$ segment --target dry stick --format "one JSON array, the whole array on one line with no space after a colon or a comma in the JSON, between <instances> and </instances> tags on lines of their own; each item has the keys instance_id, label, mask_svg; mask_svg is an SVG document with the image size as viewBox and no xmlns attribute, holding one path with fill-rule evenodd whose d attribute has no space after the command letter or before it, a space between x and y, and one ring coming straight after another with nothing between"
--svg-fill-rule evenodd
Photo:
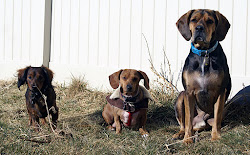
<instances>
[{"instance_id":1,"label":"dry stick","mask_svg":"<svg viewBox=\"0 0 250 155\"><path fill-rule=\"evenodd\" d=\"M25 137L20 137L20 139L22 139L26 141L34 142L39 143L50 143L51 141L52 140L47 140L41 141L43 140L37 140L33 138L31 139L29 139Z\"/></svg>"},{"instance_id":2,"label":"dry stick","mask_svg":"<svg viewBox=\"0 0 250 155\"><path fill-rule=\"evenodd\" d=\"M29 141L39 143L49 143L52 141L50 140L36 140L36 139L44 137L48 137L51 135L46 135L30 138L32 139L27 138L27 135L25 134L21 134L26 137L20 137L20 139L22 139L26 141Z\"/></svg>"},{"instance_id":3,"label":"dry stick","mask_svg":"<svg viewBox=\"0 0 250 155\"><path fill-rule=\"evenodd\" d=\"M147 40L144 34L142 33L143 36L145 40L147 46L148 52L150 58L149 61L151 65L151 69L154 74L155 74L160 78L166 82L164 83L166 83L173 89L171 90L175 89L178 93L179 92L177 88L170 82L159 74L154 67L150 52Z\"/></svg>"},{"instance_id":4,"label":"dry stick","mask_svg":"<svg viewBox=\"0 0 250 155\"><path fill-rule=\"evenodd\" d=\"M51 129L56 136L57 134L53 128L52 124L50 120L50 118L48 106L46 100L46 96L41 92L39 88L37 88L44 100L44 101L46 108L48 116L48 118Z\"/></svg>"},{"instance_id":5,"label":"dry stick","mask_svg":"<svg viewBox=\"0 0 250 155\"><path fill-rule=\"evenodd\" d=\"M174 143L169 144L165 144L165 146L168 147L166 148L170 150L169 147L169 146L183 142L185 140L198 137L198 135L194 135L194 136L187 138L184 139Z\"/></svg>"}]
</instances>

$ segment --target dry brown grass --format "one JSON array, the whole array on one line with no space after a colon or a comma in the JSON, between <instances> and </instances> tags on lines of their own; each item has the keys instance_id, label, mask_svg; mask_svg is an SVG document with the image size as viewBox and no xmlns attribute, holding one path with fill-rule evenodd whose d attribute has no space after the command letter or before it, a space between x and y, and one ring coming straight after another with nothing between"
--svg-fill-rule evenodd
<instances>
[{"instance_id":1,"label":"dry brown grass","mask_svg":"<svg viewBox=\"0 0 250 155\"><path fill-rule=\"evenodd\" d=\"M173 103L176 96L168 96L159 88L152 89L151 94L158 100L149 102L147 129L151 136L146 140L141 138L138 131L123 128L122 134L118 135L112 132L106 130L106 125L103 120L101 114L103 107L106 103L105 98L108 93L90 89L82 79L73 79L71 85L67 87L59 84L54 87L57 94L57 104L59 108L59 115L58 130L62 131L59 136L55 136L48 125L41 127L41 132L35 133L32 128L28 126L28 116L26 108L24 95L26 90L25 86L19 91L16 86L16 81L0 81L0 150L1 154L93 154L170 154L174 153L179 154L243 154L241 153L249 154L249 134L250 129L249 124L239 124L233 127L229 125L224 126L222 130L222 139L216 142L210 142L210 131L206 131L199 133L196 143L186 146L181 143L166 147L166 144L175 143L170 137L179 130L174 116ZM48 143L41 143L26 141L32 139L42 142L50 142Z\"/></svg>"}]
</instances>

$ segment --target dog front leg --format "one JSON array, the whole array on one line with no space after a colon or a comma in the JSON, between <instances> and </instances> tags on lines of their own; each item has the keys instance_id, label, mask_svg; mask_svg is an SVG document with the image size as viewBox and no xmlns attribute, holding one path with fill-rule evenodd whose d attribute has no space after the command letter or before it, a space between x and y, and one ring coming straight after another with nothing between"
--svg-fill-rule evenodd
<instances>
[{"instance_id":1,"label":"dog front leg","mask_svg":"<svg viewBox=\"0 0 250 155\"><path fill-rule=\"evenodd\" d=\"M114 116L114 120L116 128L116 134L120 134L121 132L121 125L119 116L117 114L115 115Z\"/></svg>"},{"instance_id":2,"label":"dog front leg","mask_svg":"<svg viewBox=\"0 0 250 155\"><path fill-rule=\"evenodd\" d=\"M184 99L185 93L183 90L179 95L176 101L175 106L175 112L176 118L180 126L180 131L172 136L174 140L175 139L182 139L184 138L185 130L185 118L184 107L185 109L184 103Z\"/></svg>"},{"instance_id":3,"label":"dog front leg","mask_svg":"<svg viewBox=\"0 0 250 155\"><path fill-rule=\"evenodd\" d=\"M149 136L149 134L146 130L145 125L146 125L147 115L146 116L147 110L145 110L145 115L142 115L139 123L139 131L143 138L145 138Z\"/></svg>"},{"instance_id":4,"label":"dog front leg","mask_svg":"<svg viewBox=\"0 0 250 155\"><path fill-rule=\"evenodd\" d=\"M195 100L195 96L194 98L193 90L191 93L187 92L185 92L184 100L185 110L185 130L184 143L189 144L189 143L193 143L193 139L191 138L193 134L193 127L192 123L194 116Z\"/></svg>"},{"instance_id":5,"label":"dog front leg","mask_svg":"<svg viewBox=\"0 0 250 155\"><path fill-rule=\"evenodd\" d=\"M39 121L39 117L36 116L32 114L31 117L32 122L32 126L33 126L35 131L38 132L40 129Z\"/></svg>"},{"instance_id":6,"label":"dog front leg","mask_svg":"<svg viewBox=\"0 0 250 155\"><path fill-rule=\"evenodd\" d=\"M220 94L214 106L214 122L211 124L213 124L212 129L212 134L211 132L212 138L211 140L214 141L220 139L221 135L220 137L221 131L221 126L223 111L225 102L225 98L226 90L224 92Z\"/></svg>"},{"instance_id":7,"label":"dog front leg","mask_svg":"<svg viewBox=\"0 0 250 155\"><path fill-rule=\"evenodd\" d=\"M56 106L52 106L54 107L50 112L50 113L52 117L53 129L56 129L57 125L58 116L59 110L60 109Z\"/></svg>"}]
</instances>

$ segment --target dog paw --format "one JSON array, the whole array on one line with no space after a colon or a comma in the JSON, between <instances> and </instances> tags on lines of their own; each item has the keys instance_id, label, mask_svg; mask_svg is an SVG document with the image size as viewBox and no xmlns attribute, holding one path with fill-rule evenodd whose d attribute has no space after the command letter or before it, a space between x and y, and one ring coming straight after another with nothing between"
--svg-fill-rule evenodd
<instances>
[{"instance_id":1,"label":"dog paw","mask_svg":"<svg viewBox=\"0 0 250 155\"><path fill-rule=\"evenodd\" d=\"M177 133L172 136L173 140L182 139L184 138L185 132L183 131L179 131L179 133Z\"/></svg>"},{"instance_id":2,"label":"dog paw","mask_svg":"<svg viewBox=\"0 0 250 155\"><path fill-rule=\"evenodd\" d=\"M193 139L187 139L182 141L184 142L184 143L188 145L188 144L192 144L193 143Z\"/></svg>"},{"instance_id":3,"label":"dog paw","mask_svg":"<svg viewBox=\"0 0 250 155\"><path fill-rule=\"evenodd\" d=\"M212 136L211 141L215 141L220 139L221 138L220 134L212 134Z\"/></svg>"},{"instance_id":4,"label":"dog paw","mask_svg":"<svg viewBox=\"0 0 250 155\"><path fill-rule=\"evenodd\" d=\"M111 126L109 126L106 128L110 131L115 131L115 128Z\"/></svg>"},{"instance_id":5,"label":"dog paw","mask_svg":"<svg viewBox=\"0 0 250 155\"><path fill-rule=\"evenodd\" d=\"M144 134L142 135L141 135L143 139L145 139L146 140L149 136L149 134Z\"/></svg>"},{"instance_id":6,"label":"dog paw","mask_svg":"<svg viewBox=\"0 0 250 155\"><path fill-rule=\"evenodd\" d=\"M194 141L193 137L187 135L185 136L184 137L183 142L186 144L190 144L194 142Z\"/></svg>"}]
</instances>

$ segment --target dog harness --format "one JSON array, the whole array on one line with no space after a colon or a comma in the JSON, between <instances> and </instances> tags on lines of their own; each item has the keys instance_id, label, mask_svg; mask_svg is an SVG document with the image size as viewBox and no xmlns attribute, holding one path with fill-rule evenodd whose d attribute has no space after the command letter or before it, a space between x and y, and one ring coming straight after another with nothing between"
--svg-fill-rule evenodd
<instances>
[{"instance_id":1,"label":"dog harness","mask_svg":"<svg viewBox=\"0 0 250 155\"><path fill-rule=\"evenodd\" d=\"M107 102L111 105L123 110L125 110L129 114L128 118L128 122L124 124L126 124L128 126L132 125L131 124L132 114L140 110L141 109L147 109L148 107L148 98L144 98L144 99L137 102L134 101L136 101L136 97L126 98L124 102L122 99L118 98L114 99L110 99L110 95L109 94L106 98Z\"/></svg>"},{"instance_id":2,"label":"dog harness","mask_svg":"<svg viewBox=\"0 0 250 155\"><path fill-rule=\"evenodd\" d=\"M218 41L216 41L215 45L211 48L207 50L200 50L194 47L193 43L191 43L191 51L195 54L200 55L198 56L206 55L210 54L212 52L216 49L218 45Z\"/></svg>"}]
</instances>

